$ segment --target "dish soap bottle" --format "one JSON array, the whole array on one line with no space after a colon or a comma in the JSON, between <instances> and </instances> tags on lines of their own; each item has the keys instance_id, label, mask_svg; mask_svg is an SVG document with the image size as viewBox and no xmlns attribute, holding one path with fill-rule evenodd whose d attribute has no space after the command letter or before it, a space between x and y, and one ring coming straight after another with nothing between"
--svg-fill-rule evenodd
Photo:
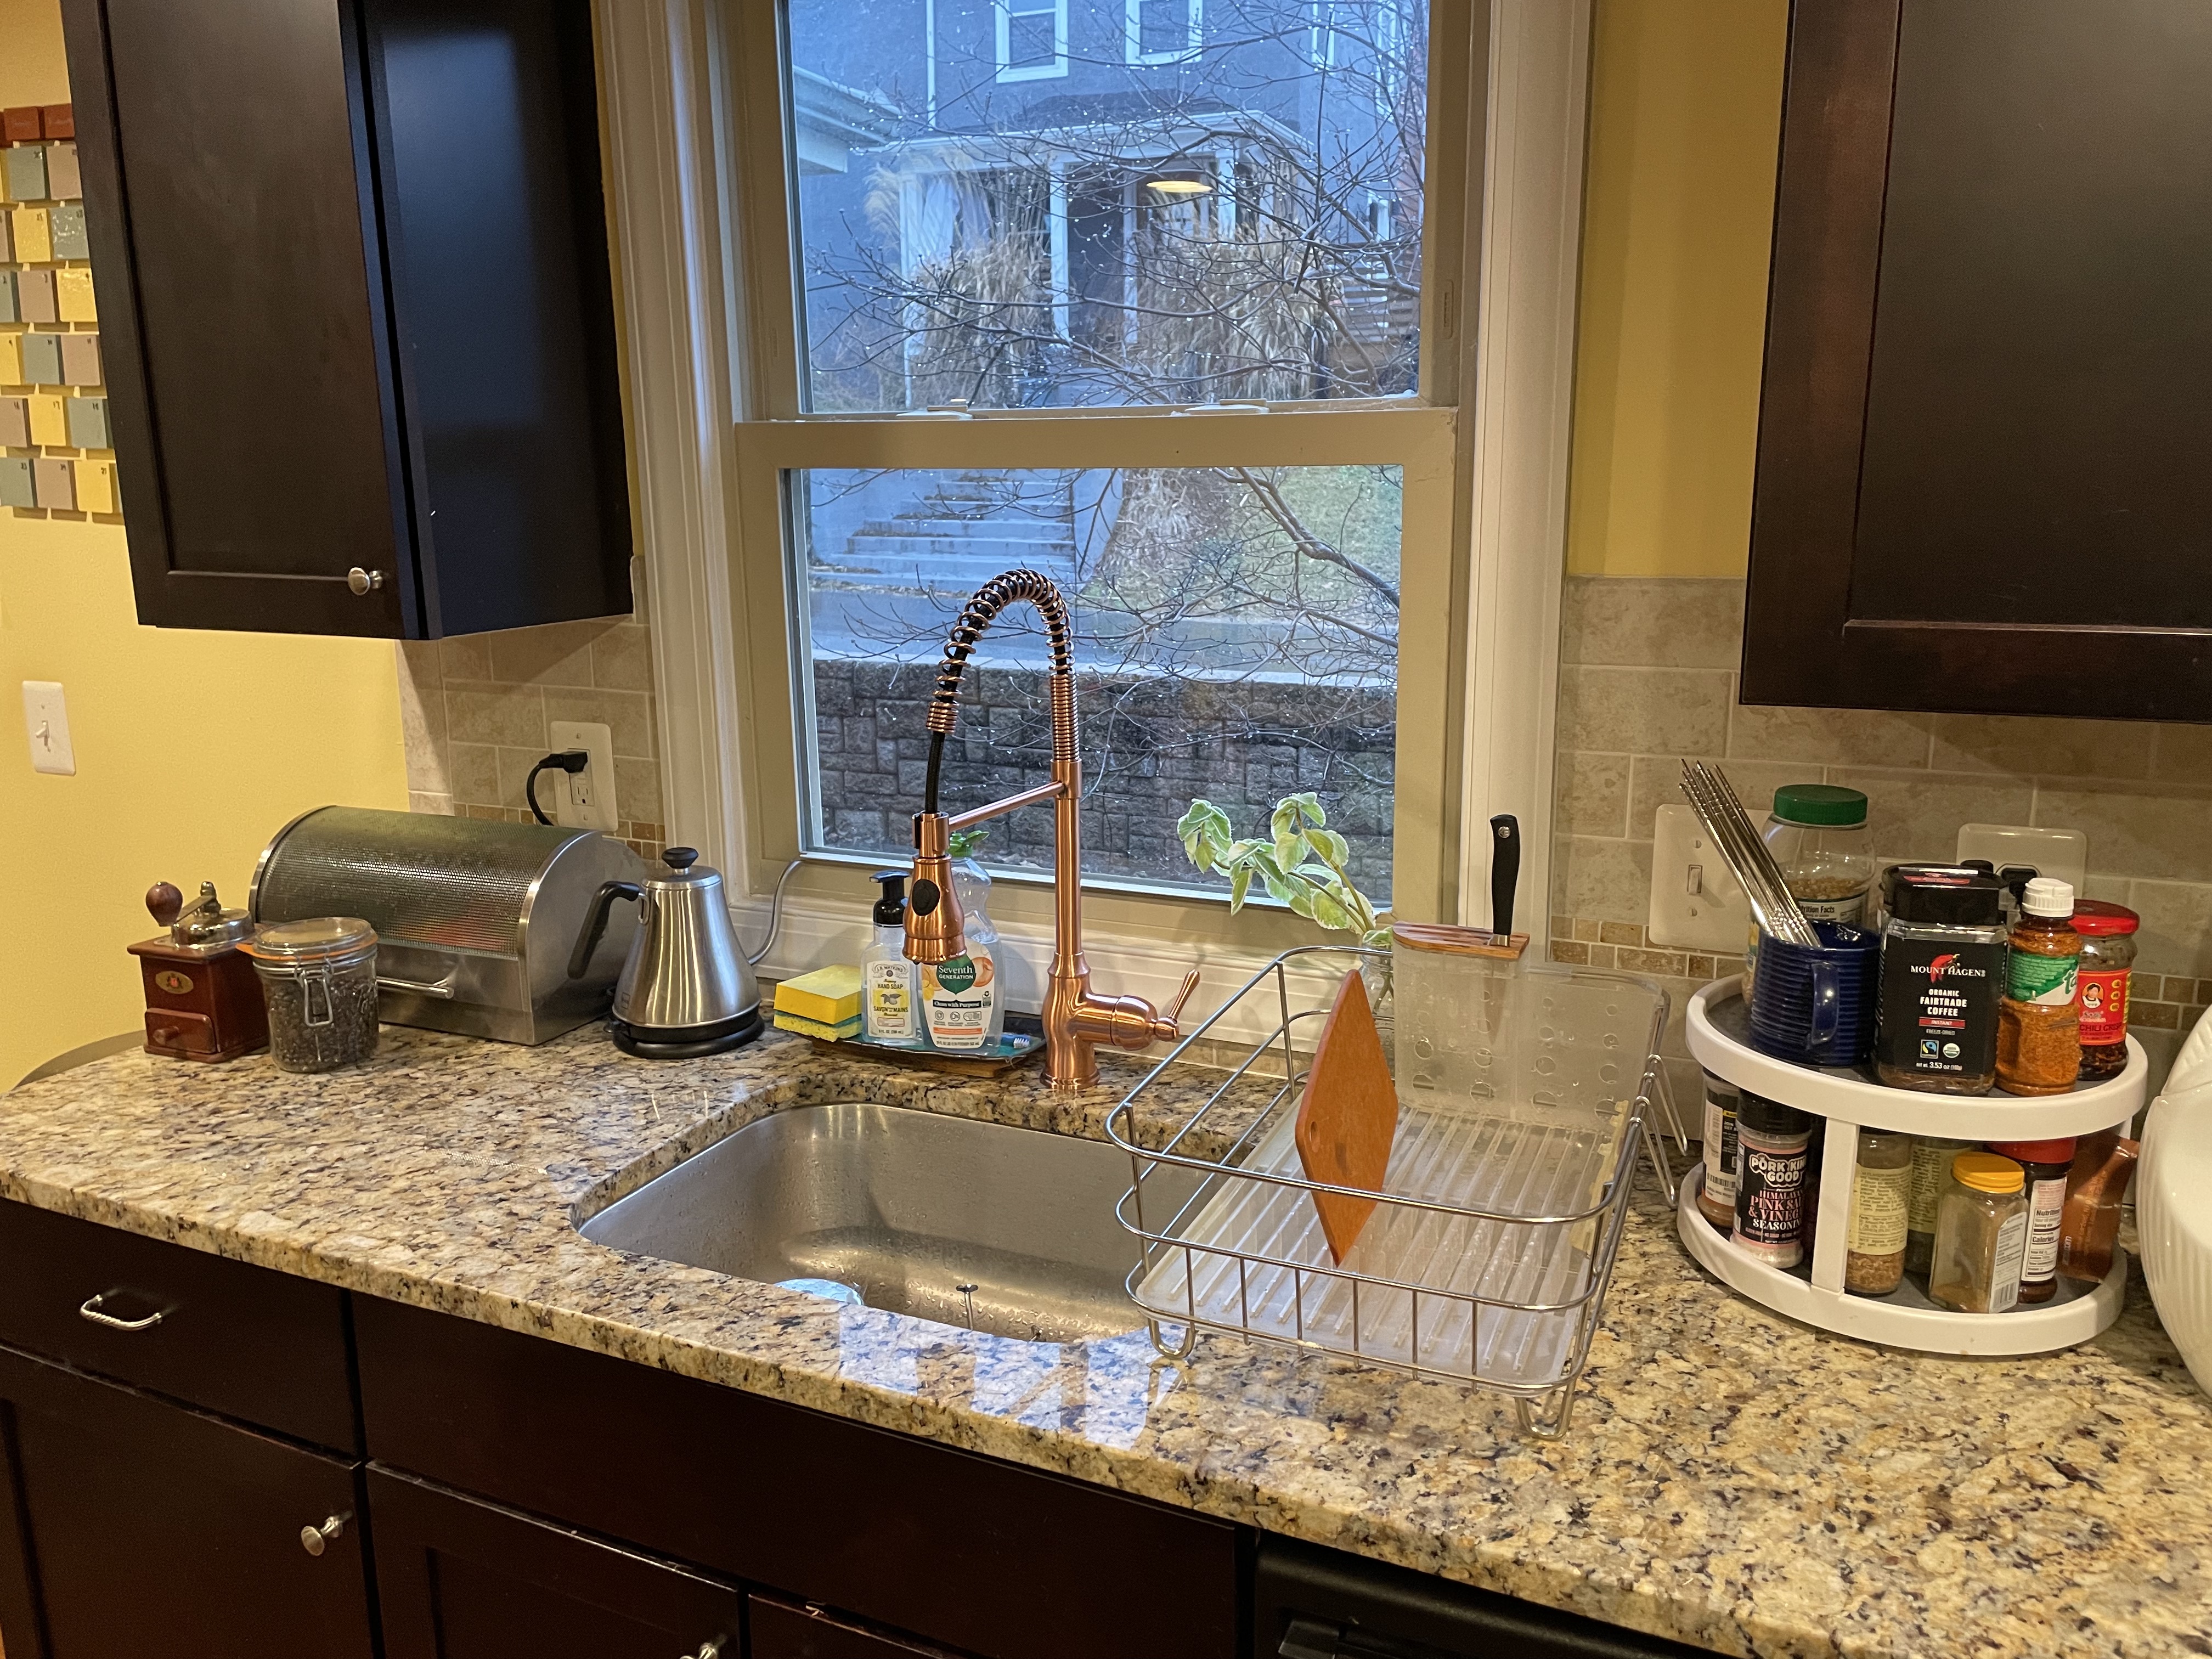
<instances>
[{"instance_id":1,"label":"dish soap bottle","mask_svg":"<svg viewBox=\"0 0 2212 1659\"><path fill-rule=\"evenodd\" d=\"M895 870L878 872L872 878L882 888L872 911L873 933L862 963L863 1034L869 1041L903 1046L923 1046L916 966L903 956L906 872Z\"/></svg>"},{"instance_id":2,"label":"dish soap bottle","mask_svg":"<svg viewBox=\"0 0 2212 1659\"><path fill-rule=\"evenodd\" d=\"M930 1046L949 1052L996 1051L1004 1026L1003 987L996 970L997 933L987 912L991 878L970 854L988 832L975 830L955 834L949 844L955 893L961 912L967 952L939 964L922 966L921 979L922 1003Z\"/></svg>"}]
</instances>

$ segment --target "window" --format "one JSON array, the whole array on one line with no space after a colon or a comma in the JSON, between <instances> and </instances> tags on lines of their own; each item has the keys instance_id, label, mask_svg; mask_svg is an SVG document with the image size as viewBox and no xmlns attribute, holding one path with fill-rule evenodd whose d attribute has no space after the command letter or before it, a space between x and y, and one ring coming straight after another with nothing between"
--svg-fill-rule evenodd
<instances>
[{"instance_id":1,"label":"window","mask_svg":"<svg viewBox=\"0 0 2212 1659\"><path fill-rule=\"evenodd\" d=\"M803 851L873 863L903 851L921 794L924 709L948 628L969 593L1000 570L1027 566L1053 576L1075 611L1087 878L1128 891L1132 927L1163 902L1188 932L1191 896L1226 891L1188 866L1174 825L1194 798L1215 801L1249 835L1282 795L1311 790L1349 841L1363 890L1430 915L1456 876L1457 839L1443 803L1459 736L1450 706L1467 500L1454 408L1471 353L1455 323L1467 204L1426 199L1432 107L1446 112L1464 177L1474 121L1466 54L1442 56L1453 78L1431 87L1431 25L1473 38L1465 0L1211 0L1205 76L1163 76L1154 66L1200 47L1199 0L994 0L994 32L978 7L895 0L788 0L782 31L743 24L748 112L782 101L784 172L744 167L747 415L737 429L741 581L750 650L751 781L771 858ZM947 756L946 799L970 806L1036 782L1047 750L1042 643L1024 606L984 635ZM1049 814L1031 808L994 825L980 856L1020 887L1049 865ZM739 155L769 154L771 133L740 131Z\"/></svg>"},{"instance_id":2,"label":"window","mask_svg":"<svg viewBox=\"0 0 2212 1659\"><path fill-rule=\"evenodd\" d=\"M1064 76L1067 73L1067 0L995 0L997 80L1007 82Z\"/></svg>"},{"instance_id":3,"label":"window","mask_svg":"<svg viewBox=\"0 0 2212 1659\"><path fill-rule=\"evenodd\" d=\"M1127 0L1125 50L1127 63L1153 64L1182 61L1196 54L1202 42L1201 0Z\"/></svg>"}]
</instances>

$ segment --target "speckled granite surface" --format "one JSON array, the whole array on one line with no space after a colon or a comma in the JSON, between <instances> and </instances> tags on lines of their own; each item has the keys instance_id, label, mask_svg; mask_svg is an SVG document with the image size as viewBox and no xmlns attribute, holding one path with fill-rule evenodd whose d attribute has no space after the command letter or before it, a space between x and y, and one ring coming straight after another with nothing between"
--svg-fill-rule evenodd
<instances>
[{"instance_id":1,"label":"speckled granite surface","mask_svg":"<svg viewBox=\"0 0 2212 1659\"><path fill-rule=\"evenodd\" d=\"M1114 1092L1055 1100L1035 1077L988 1085L824 1056L789 1039L714 1060L659 1066L629 1060L588 1032L533 1050L392 1029L372 1066L316 1079L286 1077L261 1057L205 1069L125 1054L0 1097L0 1194L362 1291L521 1329L1330 1544L1732 1654L1956 1656L2212 1655L2212 1417L2136 1286L2123 1322L2086 1348L2043 1359L1966 1362L1887 1352L1812 1331L1728 1295L1686 1260L1647 1172L1569 1440L1553 1446L1522 1438L1507 1404L1454 1388L1208 1338L1186 1366L1158 1362L1143 1334L1058 1348L1015 1343L604 1249L580 1238L572 1224L760 1114L796 1104L860 1098L1097 1136Z\"/></svg>"}]
</instances>

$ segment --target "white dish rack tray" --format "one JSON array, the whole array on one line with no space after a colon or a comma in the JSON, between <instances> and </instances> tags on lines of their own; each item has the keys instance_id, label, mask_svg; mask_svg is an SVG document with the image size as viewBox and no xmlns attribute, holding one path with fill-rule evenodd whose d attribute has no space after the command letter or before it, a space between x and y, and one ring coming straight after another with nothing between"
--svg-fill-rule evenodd
<instances>
[{"instance_id":1,"label":"white dish rack tray","mask_svg":"<svg viewBox=\"0 0 2212 1659\"><path fill-rule=\"evenodd\" d=\"M1449 1047L1471 1062L1468 1087L1439 1087L1404 999L1397 1003L1400 1118L1382 1191L1335 1188L1305 1178L1293 1139L1297 1110L1334 984L1364 961L1389 963L1390 952L1314 945L1279 956L1179 1045L1108 1115L1107 1132L1132 1157L1133 1181L1116 1212L1142 1247L1127 1284L1162 1353L1185 1357L1203 1329L1321 1351L1511 1395L1525 1431L1547 1439L1564 1435L1622 1235L1639 1153L1670 1194L1673 1182L1647 1117L1665 1088L1657 1052L1668 1008L1665 993L1648 980L1563 967L1510 966L1480 981L1457 1010ZM1264 1034L1158 1145L1139 1144L1138 1112L1163 1098L1162 1082L1194 1042L1257 1030ZM1376 1206L1345 1261L1333 1260L1313 1203L1319 1191L1376 1199Z\"/></svg>"}]
</instances>

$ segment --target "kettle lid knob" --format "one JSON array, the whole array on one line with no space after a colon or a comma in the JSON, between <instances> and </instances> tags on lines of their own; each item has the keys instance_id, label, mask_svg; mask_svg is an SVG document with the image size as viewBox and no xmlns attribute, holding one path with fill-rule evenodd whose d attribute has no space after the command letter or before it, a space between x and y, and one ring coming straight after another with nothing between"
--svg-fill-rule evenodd
<instances>
[{"instance_id":1,"label":"kettle lid knob","mask_svg":"<svg viewBox=\"0 0 2212 1659\"><path fill-rule=\"evenodd\" d=\"M697 860L699 854L696 848L687 847L672 847L665 849L661 855L663 862L673 870L683 872Z\"/></svg>"}]
</instances>

